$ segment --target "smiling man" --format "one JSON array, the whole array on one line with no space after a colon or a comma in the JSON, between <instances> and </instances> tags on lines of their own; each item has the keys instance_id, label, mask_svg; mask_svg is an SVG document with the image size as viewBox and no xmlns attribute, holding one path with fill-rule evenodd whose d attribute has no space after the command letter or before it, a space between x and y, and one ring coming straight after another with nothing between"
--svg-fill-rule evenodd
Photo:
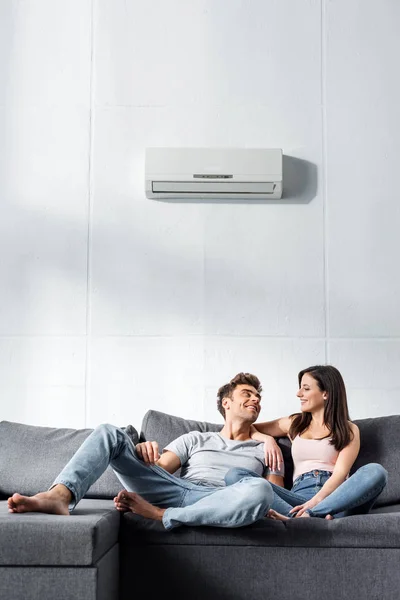
<instances>
[{"instance_id":1,"label":"smiling man","mask_svg":"<svg viewBox=\"0 0 400 600\"><path fill-rule=\"evenodd\" d=\"M239 373L228 383L217 390L217 406L226 421L220 432L191 432L181 436L169 444L159 457L157 445L150 442L134 446L123 430L111 425L101 425L92 432L59 475L49 490L30 497L16 493L8 499L9 511L15 513L36 511L64 515L69 514L91 486L110 464L124 488L114 500L116 509L122 512L131 511L144 517L160 521L167 530L183 525L199 526L238 527L250 524L266 516L272 503L274 494L267 477L279 485L283 485L283 464L273 470L266 466L264 456L264 444L251 438L251 427L260 413L262 388L258 377L248 373ZM256 473L259 477L247 476L230 484L229 471L243 469ZM271 455L276 465L278 453L275 441L271 438ZM172 475L180 468L180 477Z\"/></svg>"}]
</instances>

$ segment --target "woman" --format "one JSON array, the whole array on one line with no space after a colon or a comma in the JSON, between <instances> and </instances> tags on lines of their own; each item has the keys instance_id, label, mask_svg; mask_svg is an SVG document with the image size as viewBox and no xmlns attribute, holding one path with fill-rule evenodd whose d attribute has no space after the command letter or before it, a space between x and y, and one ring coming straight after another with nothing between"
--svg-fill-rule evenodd
<instances>
[{"instance_id":1,"label":"woman","mask_svg":"<svg viewBox=\"0 0 400 600\"><path fill-rule=\"evenodd\" d=\"M333 365L311 366L298 374L299 388L297 395L300 400L301 412L271 421L253 425L253 438L263 440L265 435L277 437L288 436L292 443L292 456L294 465L293 484L290 491L273 484L275 499L268 516L274 519L283 520L295 517L317 517L329 519L350 514L368 512L387 483L387 472L380 464L370 463L358 469L352 476L348 475L357 457L360 446L360 436L358 427L350 421L344 381L339 371ZM227 485L247 475L243 469L231 469L226 478Z\"/></svg>"}]
</instances>

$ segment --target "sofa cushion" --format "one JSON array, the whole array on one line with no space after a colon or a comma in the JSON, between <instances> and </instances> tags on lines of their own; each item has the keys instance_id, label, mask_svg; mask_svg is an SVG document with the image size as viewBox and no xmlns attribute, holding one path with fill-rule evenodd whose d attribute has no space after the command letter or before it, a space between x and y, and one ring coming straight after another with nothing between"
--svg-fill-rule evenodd
<instances>
[{"instance_id":1,"label":"sofa cushion","mask_svg":"<svg viewBox=\"0 0 400 600\"><path fill-rule=\"evenodd\" d=\"M48 489L61 470L92 431L92 429L72 429L35 426L6 421L1 421L0 426L0 493L4 498L16 492L26 495L32 495ZM110 466L87 492L85 498L113 498L122 487ZM132 425L128 425L125 430L135 444L138 440L138 433Z\"/></svg>"},{"instance_id":2,"label":"sofa cushion","mask_svg":"<svg viewBox=\"0 0 400 600\"><path fill-rule=\"evenodd\" d=\"M172 441L181 435L193 431L199 431L203 432L212 431L220 431L223 425L209 422L186 419L159 411L154 410L150 410L144 415L140 437L140 441L157 441L159 445L160 451ZM282 452L285 464L285 487L290 488L292 483L293 465L291 455L291 444L288 438L284 437L277 440ZM178 470L175 474L180 474Z\"/></svg>"},{"instance_id":3,"label":"sofa cushion","mask_svg":"<svg viewBox=\"0 0 400 600\"><path fill-rule=\"evenodd\" d=\"M339 518L329 521L317 518L305 519L291 519L285 523L265 518L245 527L233 528L207 527L180 527L167 532L160 522L148 520L129 512L122 515L120 542L123 547L152 545L171 546L198 546L255 547L280 547L341 548L399 548L399 537L398 528L400 513L377 513Z\"/></svg>"},{"instance_id":4,"label":"sofa cushion","mask_svg":"<svg viewBox=\"0 0 400 600\"><path fill-rule=\"evenodd\" d=\"M392 504L400 503L400 449L399 442L400 420L400 415L389 416L368 418L353 421L359 426L361 444L359 454L352 468L351 473L365 464L372 462L376 462L382 465L388 472L388 483L375 504L375 508Z\"/></svg>"},{"instance_id":5,"label":"sofa cushion","mask_svg":"<svg viewBox=\"0 0 400 600\"><path fill-rule=\"evenodd\" d=\"M0 565L5 566L27 566L31 565L72 566L86 566L95 564L108 550L118 542L120 514L115 508L112 500L94 499L83 499L70 516L65 516L37 513L28 513L16 514L7 512L7 501L0 502Z\"/></svg>"}]
</instances>

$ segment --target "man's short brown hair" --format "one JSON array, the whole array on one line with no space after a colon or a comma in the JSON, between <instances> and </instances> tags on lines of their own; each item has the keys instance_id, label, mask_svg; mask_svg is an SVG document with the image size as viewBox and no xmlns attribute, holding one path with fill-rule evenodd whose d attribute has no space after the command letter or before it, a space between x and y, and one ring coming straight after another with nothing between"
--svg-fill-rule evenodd
<instances>
[{"instance_id":1,"label":"man's short brown hair","mask_svg":"<svg viewBox=\"0 0 400 600\"><path fill-rule=\"evenodd\" d=\"M257 392L261 394L262 388L260 381L254 374L241 372L236 375L230 381L230 382L220 387L217 393L217 408L224 418L225 420L225 410L223 406L222 402L225 397L231 398L233 392L238 385L249 385L255 388Z\"/></svg>"}]
</instances>

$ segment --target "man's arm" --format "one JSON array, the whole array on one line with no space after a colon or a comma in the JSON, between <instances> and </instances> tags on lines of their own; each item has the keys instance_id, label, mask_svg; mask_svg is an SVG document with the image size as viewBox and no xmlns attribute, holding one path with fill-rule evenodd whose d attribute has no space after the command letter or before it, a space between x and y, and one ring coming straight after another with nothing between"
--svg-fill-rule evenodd
<instances>
[{"instance_id":1,"label":"man's arm","mask_svg":"<svg viewBox=\"0 0 400 600\"><path fill-rule=\"evenodd\" d=\"M281 487L284 487L284 477L279 475L273 474L271 474L266 476L266 479L272 483Z\"/></svg>"},{"instance_id":2,"label":"man's arm","mask_svg":"<svg viewBox=\"0 0 400 600\"><path fill-rule=\"evenodd\" d=\"M153 441L151 442L144 442L136 444L135 448L138 455L146 464L156 464L164 469L169 473L173 473L181 467L181 462L178 456L174 452L167 450L160 455L157 441Z\"/></svg>"}]
</instances>

